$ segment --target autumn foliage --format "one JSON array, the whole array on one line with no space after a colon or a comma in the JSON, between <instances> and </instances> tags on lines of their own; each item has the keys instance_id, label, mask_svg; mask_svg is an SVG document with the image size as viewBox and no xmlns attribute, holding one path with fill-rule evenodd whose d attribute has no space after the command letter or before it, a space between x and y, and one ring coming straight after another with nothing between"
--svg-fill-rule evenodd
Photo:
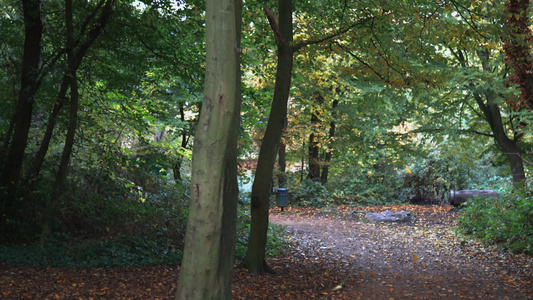
<instances>
[{"instance_id":1,"label":"autumn foliage","mask_svg":"<svg viewBox=\"0 0 533 300\"><path fill-rule=\"evenodd\" d=\"M510 81L518 85L521 93L518 99L508 101L516 111L522 108L533 109L533 56L531 47L533 40L532 31L531 33L529 16L530 10L530 0L509 0L506 5L507 9L505 13L505 25L508 33L504 39L504 47L506 64L514 71L510 77Z\"/></svg>"}]
</instances>

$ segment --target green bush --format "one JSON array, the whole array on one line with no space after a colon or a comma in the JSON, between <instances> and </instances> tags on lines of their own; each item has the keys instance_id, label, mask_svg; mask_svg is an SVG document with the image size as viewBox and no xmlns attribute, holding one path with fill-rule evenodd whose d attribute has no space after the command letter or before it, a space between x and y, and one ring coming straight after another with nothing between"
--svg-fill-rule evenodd
<instances>
[{"instance_id":1,"label":"green bush","mask_svg":"<svg viewBox=\"0 0 533 300\"><path fill-rule=\"evenodd\" d=\"M188 210L188 186L186 182L178 185L157 174L144 174L144 183L150 182L148 189L138 184L138 173L122 173L96 167L79 167L71 172L67 180L59 208L52 221L52 235L46 239L44 246L38 243L40 231L40 214L43 210L43 205L35 199L50 197L49 181L43 180L36 183L37 190L31 194L33 200L20 203L32 204L35 208L26 210L26 219L19 221L16 225L29 228L24 230L13 231L13 238L3 240L0 251L0 260L16 264L26 264L39 266L100 267L167 263L178 263L181 258L181 254Z\"/></svg>"},{"instance_id":2,"label":"green bush","mask_svg":"<svg viewBox=\"0 0 533 300\"><path fill-rule=\"evenodd\" d=\"M124 235L128 236L141 235L150 236L157 233L163 233L169 237L178 240L182 238L184 234L185 222L188 211L188 202L187 187L165 182L158 183L158 188L156 192L149 192L138 186L121 178L117 178L111 174L93 173L98 175L85 174L83 182L69 186L67 192L68 198L64 197L61 206L61 211L54 222L54 231L67 233L73 237L86 238L104 237Z\"/></svg>"},{"instance_id":3,"label":"green bush","mask_svg":"<svg viewBox=\"0 0 533 300\"><path fill-rule=\"evenodd\" d=\"M326 187L321 184L320 182L309 179L305 179L303 182L290 189L289 192L290 202L295 205L318 207L328 206L329 202L328 197L329 193Z\"/></svg>"},{"instance_id":4,"label":"green bush","mask_svg":"<svg viewBox=\"0 0 533 300\"><path fill-rule=\"evenodd\" d=\"M59 233L49 237L44 245L35 244L25 245L0 245L0 260L13 265L24 266L86 268L165 264L180 264L182 257L182 249L178 245L161 234L149 237L145 236L122 236L88 239L73 238L67 234Z\"/></svg>"},{"instance_id":5,"label":"green bush","mask_svg":"<svg viewBox=\"0 0 533 300\"><path fill-rule=\"evenodd\" d=\"M401 186L398 197L402 202L406 202L420 204L434 204L445 205L448 201L448 193L450 189L462 189L466 186L466 182L472 175L470 169L451 157L442 158L431 154L427 159L420 160L407 171L401 173L402 186Z\"/></svg>"},{"instance_id":6,"label":"green bush","mask_svg":"<svg viewBox=\"0 0 533 300\"><path fill-rule=\"evenodd\" d=\"M458 218L458 229L461 233L474 236L479 238L488 244L498 244L514 252L523 252L533 255L533 192L524 188L516 187L514 190L497 198L490 198L485 200L475 199L466 202L463 206L463 211Z\"/></svg>"},{"instance_id":7,"label":"green bush","mask_svg":"<svg viewBox=\"0 0 533 300\"><path fill-rule=\"evenodd\" d=\"M494 189L501 193L505 191L508 186L508 182L507 177L501 177L501 168L493 165L488 158L482 158L476 161L465 161L464 157L455 155L455 156L440 157L437 153L432 153L427 158L417 161L411 166L409 171L402 171L398 173L400 178L401 184L399 188L398 197L402 202L443 205L448 204L448 194L451 189L455 190L468 189Z\"/></svg>"}]
</instances>

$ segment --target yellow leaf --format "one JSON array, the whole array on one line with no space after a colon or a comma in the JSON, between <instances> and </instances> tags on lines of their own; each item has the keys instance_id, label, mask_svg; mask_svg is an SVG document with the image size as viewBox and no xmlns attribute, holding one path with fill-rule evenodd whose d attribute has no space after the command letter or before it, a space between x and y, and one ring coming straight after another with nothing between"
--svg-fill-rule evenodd
<instances>
[{"instance_id":1,"label":"yellow leaf","mask_svg":"<svg viewBox=\"0 0 533 300\"><path fill-rule=\"evenodd\" d=\"M338 285L332 289L332 291L336 291L342 288L342 286L340 285Z\"/></svg>"},{"instance_id":2,"label":"yellow leaf","mask_svg":"<svg viewBox=\"0 0 533 300\"><path fill-rule=\"evenodd\" d=\"M412 174L412 171L408 168L405 169L408 174Z\"/></svg>"},{"instance_id":3,"label":"yellow leaf","mask_svg":"<svg viewBox=\"0 0 533 300\"><path fill-rule=\"evenodd\" d=\"M417 256L415 253L413 256L413 261L416 262L417 262Z\"/></svg>"}]
</instances>

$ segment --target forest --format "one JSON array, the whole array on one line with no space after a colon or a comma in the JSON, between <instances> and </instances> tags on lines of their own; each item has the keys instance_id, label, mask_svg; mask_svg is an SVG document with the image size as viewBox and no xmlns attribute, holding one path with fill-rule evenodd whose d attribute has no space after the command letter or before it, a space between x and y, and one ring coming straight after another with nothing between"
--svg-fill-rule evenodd
<instances>
[{"instance_id":1,"label":"forest","mask_svg":"<svg viewBox=\"0 0 533 300\"><path fill-rule=\"evenodd\" d=\"M298 1L190 0L2 0L0 8L0 265L42 268L101 268L181 265L179 284L172 291L178 299L232 299L231 279L234 262L256 276L275 272L266 259L281 256L290 246L284 226L269 222L269 213L276 208L276 189L288 188L290 209L306 213L348 207L449 207L451 190L494 190L500 197L464 204L453 228L466 240L475 239L514 255L533 255L533 192L530 181L533 159L533 138L530 127L533 117L533 41L530 0Z\"/></svg>"}]
</instances>

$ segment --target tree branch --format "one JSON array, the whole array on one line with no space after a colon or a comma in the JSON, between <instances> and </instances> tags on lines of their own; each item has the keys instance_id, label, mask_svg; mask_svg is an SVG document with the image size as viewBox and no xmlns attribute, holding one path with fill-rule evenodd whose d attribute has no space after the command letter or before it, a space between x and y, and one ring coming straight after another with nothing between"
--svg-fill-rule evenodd
<instances>
[{"instance_id":1,"label":"tree branch","mask_svg":"<svg viewBox=\"0 0 533 300\"><path fill-rule=\"evenodd\" d=\"M411 131L411 133L423 133L442 132L446 132L452 131L461 134L473 134L485 136L490 137L494 137L494 135L490 133L478 131L476 130L456 129L433 128L426 128L424 129L420 129Z\"/></svg>"},{"instance_id":2,"label":"tree branch","mask_svg":"<svg viewBox=\"0 0 533 300\"><path fill-rule=\"evenodd\" d=\"M334 43L336 44L345 51L351 56L362 64L369 69L384 82L390 83L389 82L388 80L387 80L377 71L370 65L364 61L359 57L355 54L349 50L341 44L337 42Z\"/></svg>"},{"instance_id":3,"label":"tree branch","mask_svg":"<svg viewBox=\"0 0 533 300\"><path fill-rule=\"evenodd\" d=\"M353 28L357 26L361 25L373 19L373 17L369 17L360 20L354 23L347 27L336 32L321 38L314 40L308 40L299 42L292 46L293 51L295 52L302 48L307 46L321 43L338 36L347 32Z\"/></svg>"},{"instance_id":4,"label":"tree branch","mask_svg":"<svg viewBox=\"0 0 533 300\"><path fill-rule=\"evenodd\" d=\"M284 42L279 30L278 24L277 24L275 19L274 14L269 8L265 6L263 8L267 16L267 18L274 33L276 43L278 47L282 47L282 46Z\"/></svg>"}]
</instances>

